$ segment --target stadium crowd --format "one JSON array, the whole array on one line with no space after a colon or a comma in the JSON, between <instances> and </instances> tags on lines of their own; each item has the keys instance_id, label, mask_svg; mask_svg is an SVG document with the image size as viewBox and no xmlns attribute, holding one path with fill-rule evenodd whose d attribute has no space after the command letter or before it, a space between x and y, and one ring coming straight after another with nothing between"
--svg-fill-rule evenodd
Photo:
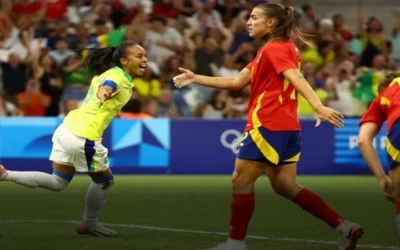
<instances>
[{"instance_id":1,"label":"stadium crowd","mask_svg":"<svg viewBox=\"0 0 400 250\"><path fill-rule=\"evenodd\" d=\"M124 108L121 117L132 118L171 117L191 117L207 119L245 118L250 87L239 91L218 91L195 85L182 89L175 89L172 79L177 74L180 66L190 69L199 74L214 76L234 76L253 59L260 45L247 36L246 23L252 7L267 0L73 0L1 0L0 19L0 116L63 116L71 110L76 109L84 99L91 79L84 65L85 58L90 51L84 48L99 48L118 45L121 41L128 39L139 43L147 50L149 61L144 77L136 79L132 99ZM299 43L302 59L301 71L323 102L342 113L347 117L358 117L363 114L376 94L376 86L386 71L400 69L400 19L393 24L392 36L388 37L382 32L383 26L377 18L364 19L362 8L358 9L358 30L347 29L345 17L340 14L329 17L319 17L311 5L297 6L294 0L282 0L283 4L290 4L296 6L298 26L314 46L308 47ZM303 119L314 118L313 110L303 98L299 95L299 114Z\"/></svg>"}]
</instances>

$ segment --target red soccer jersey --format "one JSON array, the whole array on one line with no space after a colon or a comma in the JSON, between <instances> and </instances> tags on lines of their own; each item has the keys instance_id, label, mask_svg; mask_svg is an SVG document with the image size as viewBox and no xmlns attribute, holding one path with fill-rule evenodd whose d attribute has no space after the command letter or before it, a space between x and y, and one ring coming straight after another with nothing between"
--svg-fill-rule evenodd
<instances>
[{"instance_id":1,"label":"red soccer jersey","mask_svg":"<svg viewBox=\"0 0 400 250\"><path fill-rule=\"evenodd\" d=\"M376 123L380 128L386 119L387 121L387 131L390 131L394 122L400 118L400 77L395 79L394 79L392 83L385 89L374 99L366 113L363 116L360 122L360 127L364 123L368 122L372 122Z\"/></svg>"},{"instance_id":2,"label":"red soccer jersey","mask_svg":"<svg viewBox=\"0 0 400 250\"><path fill-rule=\"evenodd\" d=\"M42 2L37 0L38 1L36 1L29 3L18 3L13 4L12 9L12 11L19 15L28 15L37 13L42 7Z\"/></svg>"},{"instance_id":3,"label":"red soccer jersey","mask_svg":"<svg viewBox=\"0 0 400 250\"><path fill-rule=\"evenodd\" d=\"M297 113L297 108L298 104L297 97L297 92L293 85L291 84L283 77L282 72L289 69L298 69L300 64L301 58L298 50L292 42L278 41L274 41L267 44L259 50L256 57L247 67L251 72L252 77L251 84L251 90L248 115L248 119L245 131L248 131L256 127L262 126L271 131L300 131L300 125Z\"/></svg>"},{"instance_id":4,"label":"red soccer jersey","mask_svg":"<svg viewBox=\"0 0 400 250\"><path fill-rule=\"evenodd\" d=\"M47 6L46 15L45 13L46 18L52 20L56 20L61 18L67 13L68 9L68 4L67 0L48 0L47 2Z\"/></svg>"}]
</instances>

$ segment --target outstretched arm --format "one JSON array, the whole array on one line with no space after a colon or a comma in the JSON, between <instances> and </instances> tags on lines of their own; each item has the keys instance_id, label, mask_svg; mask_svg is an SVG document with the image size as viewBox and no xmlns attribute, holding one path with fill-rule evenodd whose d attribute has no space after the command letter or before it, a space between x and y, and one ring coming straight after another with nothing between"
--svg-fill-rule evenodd
<instances>
[{"instance_id":1,"label":"outstretched arm","mask_svg":"<svg viewBox=\"0 0 400 250\"><path fill-rule=\"evenodd\" d=\"M196 83L207 87L221 89L233 90L237 90L241 89L250 84L251 80L251 73L249 69L245 68L235 77L212 77L201 75L195 74L189 70L182 68L178 69L183 73L173 78L175 84L179 89L192 83Z\"/></svg>"}]
</instances>

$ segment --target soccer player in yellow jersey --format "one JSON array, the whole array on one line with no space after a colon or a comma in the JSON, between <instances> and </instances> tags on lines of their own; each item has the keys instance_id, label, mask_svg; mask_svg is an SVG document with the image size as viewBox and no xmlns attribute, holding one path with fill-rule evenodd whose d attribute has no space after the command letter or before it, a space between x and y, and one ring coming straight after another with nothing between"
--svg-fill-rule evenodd
<instances>
[{"instance_id":1,"label":"soccer player in yellow jersey","mask_svg":"<svg viewBox=\"0 0 400 250\"><path fill-rule=\"evenodd\" d=\"M130 99L133 86L133 77L140 76L144 73L147 62L145 50L137 44L127 41L118 46L93 50L86 59L86 64L89 71L94 77L86 97L82 106L78 109L71 111L54 133L52 138L53 146L50 158L53 168L52 175L41 172L9 171L0 165L0 180L14 182L18 184L34 188L39 187L54 191L61 191L67 187L76 172L85 172L94 180L87 191L85 209L82 221L78 224L76 231L80 234L87 234L95 236L103 236L114 237L118 233L97 223L97 218L105 204L109 188L114 183L114 178L110 169L107 156L108 151L101 143L103 133L113 119Z\"/></svg>"}]
</instances>

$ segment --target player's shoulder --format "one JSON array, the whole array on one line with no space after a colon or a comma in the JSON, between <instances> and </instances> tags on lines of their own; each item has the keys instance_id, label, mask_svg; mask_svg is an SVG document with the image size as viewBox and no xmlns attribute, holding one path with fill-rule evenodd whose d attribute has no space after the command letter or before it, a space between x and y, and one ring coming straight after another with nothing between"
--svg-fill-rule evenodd
<instances>
[{"instance_id":1,"label":"player's shoulder","mask_svg":"<svg viewBox=\"0 0 400 250\"><path fill-rule=\"evenodd\" d=\"M114 67L112 68L111 68L106 71L99 76L101 78L107 76L107 77L111 77L116 76L114 77L119 77L124 74L115 67Z\"/></svg>"},{"instance_id":2,"label":"player's shoulder","mask_svg":"<svg viewBox=\"0 0 400 250\"><path fill-rule=\"evenodd\" d=\"M290 41L285 41L279 40L277 41L272 41L265 45L265 50L271 51L278 50L296 50L296 47L294 43Z\"/></svg>"},{"instance_id":3,"label":"player's shoulder","mask_svg":"<svg viewBox=\"0 0 400 250\"><path fill-rule=\"evenodd\" d=\"M394 78L390 84L390 86L400 87L400 77L396 77L398 78Z\"/></svg>"},{"instance_id":4,"label":"player's shoulder","mask_svg":"<svg viewBox=\"0 0 400 250\"><path fill-rule=\"evenodd\" d=\"M116 68L112 68L99 75L98 77L100 81L113 81L118 84L118 83L123 81L124 80L124 76L123 72L122 72Z\"/></svg>"}]
</instances>

